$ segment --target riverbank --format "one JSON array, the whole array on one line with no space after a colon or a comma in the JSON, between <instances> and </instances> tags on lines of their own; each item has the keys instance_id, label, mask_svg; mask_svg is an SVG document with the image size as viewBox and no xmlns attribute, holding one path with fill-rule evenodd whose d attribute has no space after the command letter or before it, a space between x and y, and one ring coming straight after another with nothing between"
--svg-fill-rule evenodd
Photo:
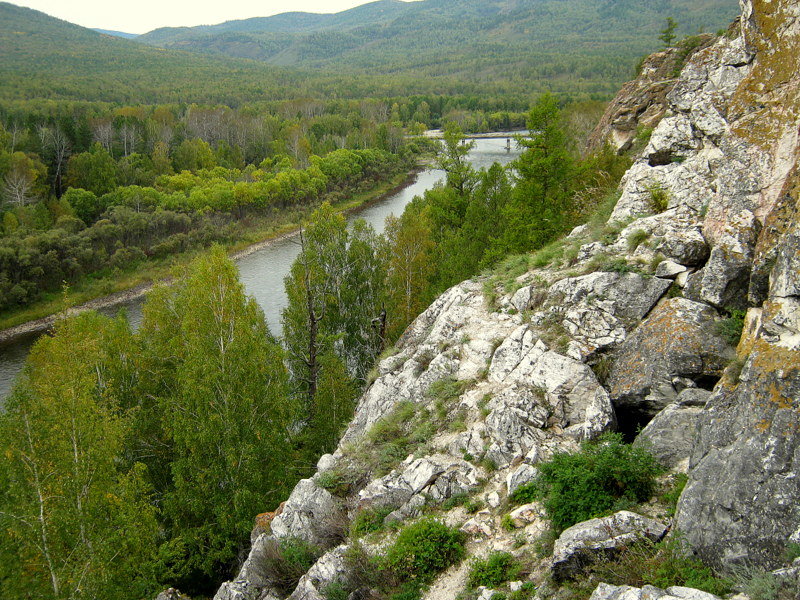
<instances>
[{"instance_id":1,"label":"riverbank","mask_svg":"<svg viewBox=\"0 0 800 600\"><path fill-rule=\"evenodd\" d=\"M99 310L125 304L146 295L156 285L170 280L175 269L187 264L203 250L193 250L156 262L145 263L130 273L123 273L118 277L87 280L69 289L68 303L72 305L65 311L65 303L63 297L53 297L0 319L0 344L6 344L20 338L49 330L62 314L70 315L91 310ZM282 241L297 234L301 223L319 204L318 203L301 210L289 211L275 218L268 218L242 230L239 238L225 246L234 261ZM395 194L413 183L417 175L424 167L421 163L409 172L400 173L368 190L333 205L336 210L345 214L357 213Z\"/></svg>"}]
</instances>

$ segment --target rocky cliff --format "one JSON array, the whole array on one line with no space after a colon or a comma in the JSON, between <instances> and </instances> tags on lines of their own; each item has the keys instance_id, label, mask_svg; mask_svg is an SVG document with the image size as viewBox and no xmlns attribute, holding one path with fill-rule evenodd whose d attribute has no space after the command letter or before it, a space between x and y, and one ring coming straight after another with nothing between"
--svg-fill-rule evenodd
<instances>
[{"instance_id":1,"label":"rocky cliff","mask_svg":"<svg viewBox=\"0 0 800 600\"><path fill-rule=\"evenodd\" d=\"M742 18L727 35L703 43L679 73L644 103L634 96L653 84L652 69L644 69L645 81L628 86L612 106L597 134L625 146L641 117L655 129L625 178L615 210L606 225L579 227L556 248L531 258L523 271L460 284L437 299L406 331L392 355L381 362L336 453L322 457L313 478L300 482L275 518L254 530L253 547L237 579L222 586L216 600L321 599L326 585L352 576L344 554L350 543L348 524L365 510L382 509L388 521L404 522L436 508L445 522L469 534L468 555L481 555L496 549L515 551L535 541L547 527L541 507L533 503L507 513L507 495L537 475L537 463L611 429L619 429L644 444L669 468L689 471L674 523L693 552L718 569L739 563L769 569L781 567L787 543L800 541L800 224L797 214L798 193L800 9L793 0L742 0ZM329 549L292 590L280 590L267 567L277 539L300 538ZM467 561L441 575L426 594L428 598L452 598L465 587ZM656 592L606 587L595 591L596 598L694 597L678 588ZM661 526L621 512L613 526L651 531ZM541 568L556 568L576 533L568 530ZM734 348L729 331L740 312L746 311L742 340ZM448 499L475 497L478 509L472 514ZM586 527L611 531L608 522Z\"/></svg>"}]
</instances>

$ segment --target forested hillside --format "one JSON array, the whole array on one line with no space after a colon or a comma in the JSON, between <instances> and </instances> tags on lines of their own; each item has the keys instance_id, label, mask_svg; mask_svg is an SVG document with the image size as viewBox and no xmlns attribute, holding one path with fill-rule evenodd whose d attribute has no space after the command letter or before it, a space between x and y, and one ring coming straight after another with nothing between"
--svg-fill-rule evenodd
<instances>
[{"instance_id":1,"label":"forested hillside","mask_svg":"<svg viewBox=\"0 0 800 600\"><path fill-rule=\"evenodd\" d=\"M182 101L239 103L268 95L281 97L292 96L305 79L301 75L261 64L154 49L123 39L106 35L53 18L39 12L0 2L0 96L0 100L39 98L46 99L95 100L126 102Z\"/></svg>"},{"instance_id":2,"label":"forested hillside","mask_svg":"<svg viewBox=\"0 0 800 600\"><path fill-rule=\"evenodd\" d=\"M680 19L678 36L726 26L735 12L735 0L672 1L641 6L634 2L535 0L494 2L427 0L413 3L377 2L335 15L311 15L296 13L226 23L218 26L159 30L132 40L102 34L6 3L0 3L0 79L0 100L38 98L119 102L205 102L235 105L257 101L300 97L349 98L405 96L416 94L468 95L486 98L529 96L548 90L574 97L608 97L631 75L638 57L660 46L658 35L668 15Z\"/></svg>"},{"instance_id":3,"label":"forested hillside","mask_svg":"<svg viewBox=\"0 0 800 600\"><path fill-rule=\"evenodd\" d=\"M639 56L658 47L658 34L668 16L679 19L679 36L727 27L738 6L734 0L670 0L643 3L630 0L467 0L429 0L406 3L383 0L334 15L313 15L297 13L225 23L210 27L159 29L136 39L160 47L262 60L275 65L309 68L321 71L333 69L353 74L366 70L400 80L413 88L426 81L448 82L452 77L476 90L489 84L509 91L538 91L546 87L570 92L611 93L631 75L631 68Z\"/></svg>"}]
</instances>

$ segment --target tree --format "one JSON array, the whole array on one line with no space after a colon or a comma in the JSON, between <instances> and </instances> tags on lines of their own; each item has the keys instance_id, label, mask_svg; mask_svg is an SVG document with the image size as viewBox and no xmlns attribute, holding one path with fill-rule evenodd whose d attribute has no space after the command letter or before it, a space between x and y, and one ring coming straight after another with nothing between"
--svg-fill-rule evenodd
<instances>
[{"instance_id":1,"label":"tree","mask_svg":"<svg viewBox=\"0 0 800 600\"><path fill-rule=\"evenodd\" d=\"M387 301L388 339L396 339L406 327L428 303L428 290L431 278L434 272L433 253L435 246L433 241L428 208L416 200L407 206L401 217L390 216L387 220L386 227L388 266L386 289Z\"/></svg>"},{"instance_id":2,"label":"tree","mask_svg":"<svg viewBox=\"0 0 800 600\"><path fill-rule=\"evenodd\" d=\"M323 363L319 362L324 354L334 353L345 367L349 377L364 380L382 346L382 318L385 270L378 239L371 227L362 222L354 225L352 233L348 234L345 219L326 203L311 216L299 237L301 251L285 281L289 304L282 314L285 342L288 352L288 363L295 389L304 397L309 421L313 421L318 404L316 400Z\"/></svg>"},{"instance_id":3,"label":"tree","mask_svg":"<svg viewBox=\"0 0 800 600\"><path fill-rule=\"evenodd\" d=\"M90 225L95 222L102 212L102 206L99 200L95 194L89 191L77 188L69 188L62 197L62 200L66 200L73 209L76 216L82 220L85 224Z\"/></svg>"},{"instance_id":4,"label":"tree","mask_svg":"<svg viewBox=\"0 0 800 600\"><path fill-rule=\"evenodd\" d=\"M493 251L502 254L524 252L540 247L562 232L572 223L573 212L570 183L575 167L575 160L568 148L568 139L565 133L557 98L549 94L543 94L528 114L527 125L531 133L529 138L518 138L518 143L526 149L513 164L516 170L516 187L510 201L504 205L502 217L503 223L503 235L497 242L498 246Z\"/></svg>"},{"instance_id":5,"label":"tree","mask_svg":"<svg viewBox=\"0 0 800 600\"><path fill-rule=\"evenodd\" d=\"M195 172L201 169L210 169L216 166L216 160L213 151L208 143L200 139L183 140L174 153L173 158L174 169L178 172L185 170Z\"/></svg>"},{"instance_id":6,"label":"tree","mask_svg":"<svg viewBox=\"0 0 800 600\"><path fill-rule=\"evenodd\" d=\"M120 410L109 387L107 365L115 360L108 346L115 339L129 349L130 332L124 319L113 321L90 312L58 323L53 337L41 337L30 353L24 377L8 401L7 412L0 417L0 523L4 533L0 547L0 595L9 598L37 597L55 600L100 597L117 600L153 594L152 568L157 532L154 508L149 505L143 465L123 465L118 459L131 422L127 414Z\"/></svg>"},{"instance_id":7,"label":"tree","mask_svg":"<svg viewBox=\"0 0 800 600\"><path fill-rule=\"evenodd\" d=\"M57 126L49 127L43 126L39 128L39 136L44 158L49 161L52 167L51 173L53 177L53 184L55 196L60 196L63 190L63 184L62 180L71 152L70 140L61 127Z\"/></svg>"},{"instance_id":8,"label":"tree","mask_svg":"<svg viewBox=\"0 0 800 600\"><path fill-rule=\"evenodd\" d=\"M338 312L338 307L333 304L338 291L335 282L341 279L346 255L347 232L345 220L326 203L313 214L305 228L299 234L300 252L285 280L288 303L282 314L282 322L290 375L295 388L305 399L307 418L313 418L314 400L317 391L320 365L319 358L323 353L332 349L333 342L324 322L331 312Z\"/></svg>"},{"instance_id":9,"label":"tree","mask_svg":"<svg viewBox=\"0 0 800 600\"><path fill-rule=\"evenodd\" d=\"M666 24L665 28L661 31L661 35L659 36L659 40L663 41L666 47L671 47L673 44L676 38L675 32L678 24L671 16L666 19Z\"/></svg>"},{"instance_id":10,"label":"tree","mask_svg":"<svg viewBox=\"0 0 800 600\"><path fill-rule=\"evenodd\" d=\"M111 154L99 143L95 143L90 151L74 155L69 159L65 180L69 187L78 188L93 192L96 196L101 196L114 190L117 186L117 166Z\"/></svg>"},{"instance_id":11,"label":"tree","mask_svg":"<svg viewBox=\"0 0 800 600\"><path fill-rule=\"evenodd\" d=\"M477 179L477 175L466 157L474 146L474 142L465 143L462 129L454 122L449 122L446 126L444 132L444 146L438 154L436 161L437 166L446 172L447 180L447 186L457 191L459 195L466 196L472 191Z\"/></svg>"},{"instance_id":12,"label":"tree","mask_svg":"<svg viewBox=\"0 0 800 600\"><path fill-rule=\"evenodd\" d=\"M157 175L169 175L173 174L172 162L169 156L169 148L167 144L159 140L154 146L152 153L152 162L154 173Z\"/></svg>"},{"instance_id":13,"label":"tree","mask_svg":"<svg viewBox=\"0 0 800 600\"><path fill-rule=\"evenodd\" d=\"M194 261L177 285L159 290L147 303L142 333L150 348L164 353L168 360L163 376L164 425L172 445L173 489L165 494L164 513L173 537L161 552L173 581L196 591L214 583L216 575L233 567L238 554L248 542L253 516L284 498L292 483L291 430L298 417L297 405L290 397L283 351L268 330L262 311L253 299L246 296L234 266L221 247L217 247Z\"/></svg>"},{"instance_id":14,"label":"tree","mask_svg":"<svg viewBox=\"0 0 800 600\"><path fill-rule=\"evenodd\" d=\"M46 169L42 163L21 152L15 152L9 156L9 167L3 178L3 196L6 201L19 206L24 206L43 194L46 189L42 189L41 184L46 176Z\"/></svg>"}]
</instances>

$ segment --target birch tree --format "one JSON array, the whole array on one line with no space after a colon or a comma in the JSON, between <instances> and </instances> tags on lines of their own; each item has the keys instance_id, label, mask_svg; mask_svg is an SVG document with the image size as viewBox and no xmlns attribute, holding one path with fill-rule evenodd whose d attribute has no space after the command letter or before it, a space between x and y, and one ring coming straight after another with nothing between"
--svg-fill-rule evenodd
<instances>
[{"instance_id":1,"label":"birch tree","mask_svg":"<svg viewBox=\"0 0 800 600\"><path fill-rule=\"evenodd\" d=\"M119 458L131 422L108 391L109 342L113 338L125 339L127 326L90 313L59 323L53 337L42 337L32 350L22 383L17 386L0 421L1 447L0 478L3 484L0 494L0 526L3 530L0 566L0 596L7 598L37 597L57 600L101 597L120 600L147 595L153 591L152 567L157 533L154 509L149 505L142 464L125 467Z\"/></svg>"}]
</instances>

